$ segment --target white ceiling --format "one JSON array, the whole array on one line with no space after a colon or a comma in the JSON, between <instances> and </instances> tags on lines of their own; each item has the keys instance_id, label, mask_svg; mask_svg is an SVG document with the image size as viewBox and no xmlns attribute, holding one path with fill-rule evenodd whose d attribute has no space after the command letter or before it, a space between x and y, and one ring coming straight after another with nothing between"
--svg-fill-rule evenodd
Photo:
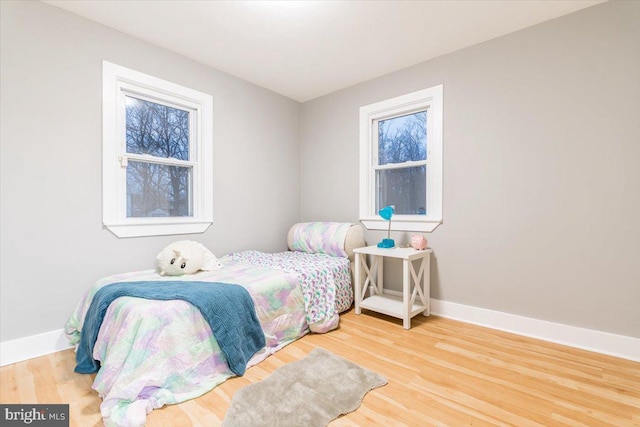
<instances>
[{"instance_id":1,"label":"white ceiling","mask_svg":"<svg viewBox=\"0 0 640 427\"><path fill-rule=\"evenodd\" d=\"M43 0L48 3L187 57L301 102L309 100L367 80L599 3L604 0L523 0L375 1L167 1L130 0L74 1Z\"/></svg>"}]
</instances>

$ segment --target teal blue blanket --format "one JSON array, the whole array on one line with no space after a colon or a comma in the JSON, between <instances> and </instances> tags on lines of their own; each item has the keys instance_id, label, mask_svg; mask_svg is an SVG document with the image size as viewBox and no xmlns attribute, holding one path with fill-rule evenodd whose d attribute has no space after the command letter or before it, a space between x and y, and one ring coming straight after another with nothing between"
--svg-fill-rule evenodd
<instances>
[{"instance_id":1,"label":"teal blue blanket","mask_svg":"<svg viewBox=\"0 0 640 427\"><path fill-rule=\"evenodd\" d=\"M100 367L100 363L93 359L93 349L107 308L116 298L127 296L158 300L185 300L198 308L207 322L208 322L231 371L240 376L244 374L247 363L254 354L265 346L265 337L255 311L254 303L247 290L239 285L214 282L158 281L144 281L142 282L124 282L107 285L97 291L86 314L76 355L77 365L74 372L81 373L96 373Z\"/></svg>"}]
</instances>

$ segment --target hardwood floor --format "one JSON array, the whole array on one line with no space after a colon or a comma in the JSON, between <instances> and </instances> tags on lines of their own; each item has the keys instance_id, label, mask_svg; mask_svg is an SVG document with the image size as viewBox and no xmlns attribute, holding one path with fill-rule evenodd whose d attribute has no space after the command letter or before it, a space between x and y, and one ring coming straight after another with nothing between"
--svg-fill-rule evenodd
<instances>
[{"instance_id":1,"label":"hardwood floor","mask_svg":"<svg viewBox=\"0 0 640 427\"><path fill-rule=\"evenodd\" d=\"M367 394L360 409L332 422L330 426L476 426L487 425L510 426L640 426L640 363L625 360L497 331L443 318L418 316L413 319L411 331L402 329L400 320L369 312L358 316L351 310L342 316L340 329L324 335L309 335L286 347L260 364L247 370L245 376L231 379L199 398L153 411L148 417L147 426L220 426L234 393L245 385L264 379L278 367L302 358L315 347L321 347L386 376L390 383ZM102 426L99 408L100 400L91 387L94 375L74 374L74 351L68 350L0 368L0 402L5 403L70 403L71 426Z\"/></svg>"}]
</instances>

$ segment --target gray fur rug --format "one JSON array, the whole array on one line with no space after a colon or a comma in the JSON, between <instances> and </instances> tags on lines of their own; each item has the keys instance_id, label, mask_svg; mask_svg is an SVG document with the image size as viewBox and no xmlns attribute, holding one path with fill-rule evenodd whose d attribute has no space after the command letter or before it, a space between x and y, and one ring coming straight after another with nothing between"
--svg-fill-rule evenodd
<instances>
[{"instance_id":1,"label":"gray fur rug","mask_svg":"<svg viewBox=\"0 0 640 427\"><path fill-rule=\"evenodd\" d=\"M271 427L323 427L339 416L356 410L360 405L366 393L387 383L386 378L320 348L316 348L302 360L290 363L279 368L265 380L246 386L235 393L228 411L223 422L223 427L256 427L260 426Z\"/></svg>"}]
</instances>

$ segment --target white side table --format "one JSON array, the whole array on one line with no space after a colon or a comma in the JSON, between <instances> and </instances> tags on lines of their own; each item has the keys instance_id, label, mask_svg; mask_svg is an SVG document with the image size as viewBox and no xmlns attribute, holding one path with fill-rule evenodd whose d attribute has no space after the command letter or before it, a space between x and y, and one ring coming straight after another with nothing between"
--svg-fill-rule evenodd
<instances>
[{"instance_id":1,"label":"white side table","mask_svg":"<svg viewBox=\"0 0 640 427\"><path fill-rule=\"evenodd\" d=\"M411 248L397 248L386 249L373 246L354 249L355 257L355 313L360 315L362 308L403 319L403 329L410 329L411 318L420 313L430 316L430 261L431 249L419 250ZM403 265L402 294L383 289L383 257L402 259ZM412 263L416 260L421 260L417 273ZM367 255L371 255L371 265L367 265ZM370 290L370 297L365 297L368 290Z\"/></svg>"}]
</instances>

